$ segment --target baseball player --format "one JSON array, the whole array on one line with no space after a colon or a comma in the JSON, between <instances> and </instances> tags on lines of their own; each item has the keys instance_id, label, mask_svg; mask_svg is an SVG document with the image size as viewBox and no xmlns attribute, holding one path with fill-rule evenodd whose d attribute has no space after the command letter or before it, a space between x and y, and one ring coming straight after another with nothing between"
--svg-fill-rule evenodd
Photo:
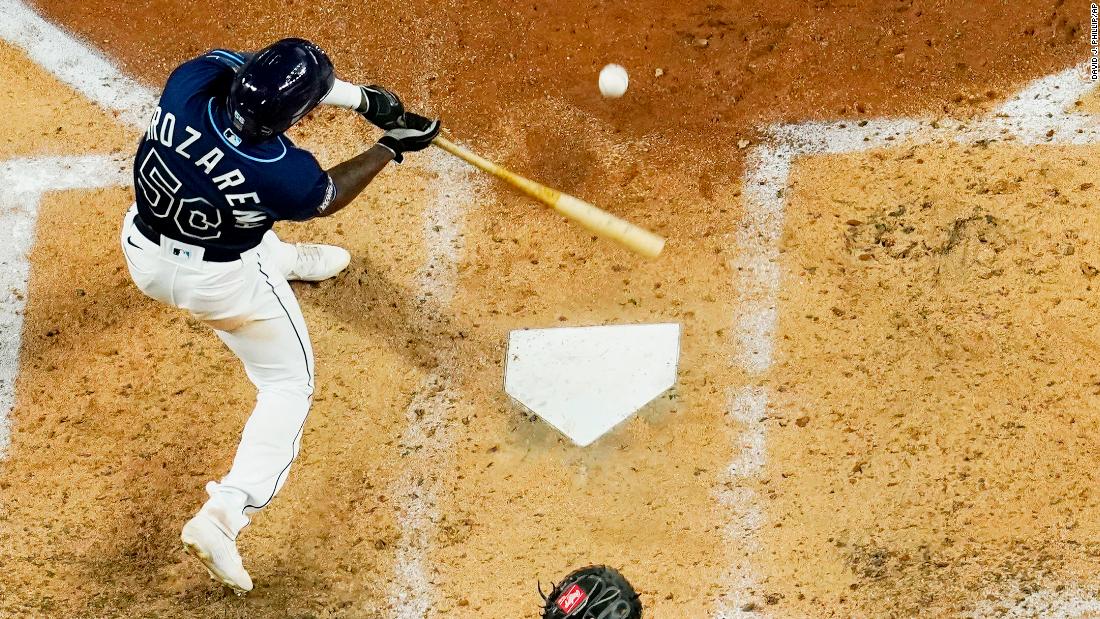
<instances>
[{"instance_id":1,"label":"baseball player","mask_svg":"<svg viewBox=\"0 0 1100 619\"><path fill-rule=\"evenodd\" d=\"M217 49L180 65L171 75L137 151L134 168L136 203L125 216L120 240L133 282L146 296L187 311L207 324L238 357L257 390L256 404L244 428L231 469L220 481L207 483L208 500L183 528L181 538L186 549L203 563L213 578L242 594L254 586L236 547L236 538L255 512L268 505L285 482L298 450L315 383L313 351L300 308L288 281L318 281L337 276L351 261L347 250L332 245L283 243L271 229L276 221L332 216L350 203L390 161L401 162L404 153L427 148L440 129L439 121L406 112L398 96L378 86L358 86L336 79L332 63L323 50L303 39L283 39L252 55ZM325 171L310 153L295 146L283 133L321 103L352 109L386 132L378 142L357 156Z\"/></svg>"}]
</instances>

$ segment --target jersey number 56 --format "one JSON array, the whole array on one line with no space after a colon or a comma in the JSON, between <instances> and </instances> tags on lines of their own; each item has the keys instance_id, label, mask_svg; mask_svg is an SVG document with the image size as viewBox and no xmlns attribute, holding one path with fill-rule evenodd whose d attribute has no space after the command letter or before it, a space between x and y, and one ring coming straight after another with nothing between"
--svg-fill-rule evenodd
<instances>
[{"instance_id":1,"label":"jersey number 56","mask_svg":"<svg viewBox=\"0 0 1100 619\"><path fill-rule=\"evenodd\" d=\"M180 233L188 237L200 240L211 240L221 237L222 213L203 198L180 198L178 194L182 184L166 165L154 147L149 152L140 166L137 182L153 214L162 219L172 218Z\"/></svg>"}]
</instances>

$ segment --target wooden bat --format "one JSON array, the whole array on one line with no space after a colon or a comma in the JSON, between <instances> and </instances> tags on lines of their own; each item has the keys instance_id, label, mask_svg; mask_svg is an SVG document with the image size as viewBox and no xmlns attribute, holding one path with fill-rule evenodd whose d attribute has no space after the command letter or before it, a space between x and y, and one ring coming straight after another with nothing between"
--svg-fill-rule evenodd
<instances>
[{"instance_id":1,"label":"wooden bat","mask_svg":"<svg viewBox=\"0 0 1100 619\"><path fill-rule=\"evenodd\" d=\"M660 254L665 244L665 239L578 198L558 191L516 174L438 135L433 141L434 145L478 168L510 184L531 197L544 203L563 215L595 233L620 243L631 250L647 257L654 258Z\"/></svg>"}]
</instances>

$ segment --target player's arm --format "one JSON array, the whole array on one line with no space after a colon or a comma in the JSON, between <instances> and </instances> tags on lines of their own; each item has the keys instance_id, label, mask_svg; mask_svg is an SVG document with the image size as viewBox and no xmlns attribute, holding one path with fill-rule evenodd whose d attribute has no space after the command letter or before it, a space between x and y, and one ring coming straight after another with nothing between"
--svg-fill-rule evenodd
<instances>
[{"instance_id":1,"label":"player's arm","mask_svg":"<svg viewBox=\"0 0 1100 619\"><path fill-rule=\"evenodd\" d=\"M319 212L319 216L328 216L342 209L355 199L383 168L392 160L401 163L405 152L419 151L428 147L442 128L439 119L430 119L411 113L404 113L399 126L386 132L379 142L363 153L326 171L336 189L336 196L327 207Z\"/></svg>"},{"instance_id":2,"label":"player's arm","mask_svg":"<svg viewBox=\"0 0 1100 619\"><path fill-rule=\"evenodd\" d=\"M399 126L386 132L378 142L364 153L328 170L329 177L337 190L337 195L326 208L320 211L321 217L325 217L349 205L355 199L389 162L402 163L405 153L425 150L439 134L440 126L439 120L432 120L407 111L401 118Z\"/></svg>"},{"instance_id":3,"label":"player's arm","mask_svg":"<svg viewBox=\"0 0 1100 619\"><path fill-rule=\"evenodd\" d=\"M397 95L388 89L376 85L362 86L336 79L332 88L321 103L349 109L357 112L374 125L384 130L396 128L405 111L403 104Z\"/></svg>"},{"instance_id":4,"label":"player's arm","mask_svg":"<svg viewBox=\"0 0 1100 619\"><path fill-rule=\"evenodd\" d=\"M395 158L395 153L381 144L375 144L371 148L357 156L333 167L327 171L336 189L336 196L326 209L320 212L318 216L327 217L341 210L356 198L386 165Z\"/></svg>"}]
</instances>

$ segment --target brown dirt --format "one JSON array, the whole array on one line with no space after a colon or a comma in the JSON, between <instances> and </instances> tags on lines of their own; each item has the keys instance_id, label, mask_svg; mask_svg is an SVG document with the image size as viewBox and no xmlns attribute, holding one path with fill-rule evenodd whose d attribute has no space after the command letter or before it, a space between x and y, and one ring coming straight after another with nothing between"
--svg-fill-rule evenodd
<instances>
[{"instance_id":1,"label":"brown dirt","mask_svg":"<svg viewBox=\"0 0 1100 619\"><path fill-rule=\"evenodd\" d=\"M387 543L399 536L384 488L400 472L395 442L422 369L401 341L408 307L387 302L395 296L388 288L404 273L398 265L417 265L416 247L401 240L417 233L421 203L407 198L408 215L396 217L380 209L360 217L353 234L334 221L310 230L356 247L359 255L343 280L298 289L316 348L327 352L317 360L320 382L294 483L243 539L242 550L263 576L247 607L210 585L204 573L178 551L178 529L203 498L202 484L229 464L240 428L255 396L237 363L204 326L149 302L132 288L112 242L120 216L132 199L128 190L59 193L42 202L25 330L12 450L2 469L5 565L0 616L49 613L79 616L183 615L276 616L328 608L356 617L375 612L394 567ZM385 181L374 189L381 194L399 191ZM93 239L100 252L87 258L87 239ZM371 255L386 255L385 267L369 261ZM409 175L392 175L390 182L408 182Z\"/></svg>"},{"instance_id":2,"label":"brown dirt","mask_svg":"<svg viewBox=\"0 0 1100 619\"><path fill-rule=\"evenodd\" d=\"M1100 93L1093 89L1093 91L1081 99L1078 105L1076 105L1074 111L1082 113L1093 114L1100 114Z\"/></svg>"},{"instance_id":3,"label":"brown dirt","mask_svg":"<svg viewBox=\"0 0 1100 619\"><path fill-rule=\"evenodd\" d=\"M766 508L775 521L762 540L770 573L766 587L783 596L789 616L947 616L973 610L977 601L1031 586L1054 589L1094 581L1099 517L1096 498L1097 435L1100 430L1100 323L1098 319L1096 265L1100 265L1093 165L1100 148L934 146L804 160L794 171L783 249L784 282L778 340L783 343L773 375L776 417L768 424L770 472L763 481L775 501Z\"/></svg>"},{"instance_id":4,"label":"brown dirt","mask_svg":"<svg viewBox=\"0 0 1100 619\"><path fill-rule=\"evenodd\" d=\"M635 176L596 154L592 163L597 179L622 187L624 203L659 194L667 210L685 217L680 233L659 262L645 261L581 234L546 236L558 217L518 200L471 211L466 227L468 238L479 239L463 259L454 310L482 351L478 365L463 369L464 388L479 404L456 447L458 480L453 481L442 508L454 524L454 540L439 551L446 605L464 596L479 614L515 617L531 616L532 597L500 595L499 591L526 591L535 576L546 581L596 559L620 565L642 588L646 605L657 616L705 616L714 603L730 549L714 543L725 517L715 506L712 483L728 464L733 437L724 423L726 387L739 379L729 363L728 322L733 310L734 278L729 267L732 231L739 216L737 190L724 188L703 199L699 188L667 173ZM677 321L684 325L681 373L673 399L661 401L589 449L577 450L544 425L515 410L499 387L508 330L525 327ZM690 460L675 456L691 452Z\"/></svg>"},{"instance_id":5,"label":"brown dirt","mask_svg":"<svg viewBox=\"0 0 1100 619\"><path fill-rule=\"evenodd\" d=\"M845 117L874 117L965 106L1005 95L1017 84L1085 59L1088 7L1084 0L1009 0L985 4L962 0L910 0L695 2L671 3L661 0L579 2L386 0L365 5L340 1L265 0L251 3L211 0L198 12L191 4L160 0L120 3L37 0L41 10L117 58L125 69L156 86L177 62L216 45L253 50L282 35L308 36L328 48L344 76L387 84L442 115L458 136L491 153L530 139L524 124L549 115L541 147L530 158L512 161L520 170L532 170L545 158L574 149L592 150L591 133L599 128L637 141L629 149L630 158L650 166L725 178L738 172L736 142L769 121ZM621 63L632 73L629 95L619 100L602 100L595 87L597 72L608 61ZM539 168L548 182L566 182L574 169L552 158ZM565 122L540 106L549 100L580 113ZM501 119L518 121L512 132L500 131Z\"/></svg>"},{"instance_id":6,"label":"brown dirt","mask_svg":"<svg viewBox=\"0 0 1100 619\"><path fill-rule=\"evenodd\" d=\"M113 123L113 116L74 92L28 59L25 54L0 41L0 109L5 111L0 117L0 160L24 156L63 155L118 152L131 147L135 142L132 132L124 130Z\"/></svg>"},{"instance_id":7,"label":"brown dirt","mask_svg":"<svg viewBox=\"0 0 1100 619\"><path fill-rule=\"evenodd\" d=\"M1 616L8 614L169 615L285 616L286 611L382 617L396 548L403 536L394 519L402 497L389 494L407 462L400 440L406 410L443 345L457 346L465 359L450 378L461 387L463 402L452 414L458 456L427 475L445 478L444 527L438 538L439 611L464 601L474 610L521 616L533 603L535 579L550 580L588 556L639 567L630 575L663 592L645 591L650 608L706 608L717 591L699 590L694 570L705 565L708 580L717 581L727 550L712 543L722 515L712 510L708 480L719 473L732 437L722 430L722 397L731 379L724 346L712 346L730 313L729 234L737 222L737 189L686 187L673 175L646 175L594 155L592 161L623 189L623 205L660 194L673 211L696 213L663 263L648 263L564 226L558 217L522 199L484 205L465 225L471 252L461 260L457 309L446 317L422 305L415 280L425 257L420 233L432 178L414 164L391 171L364 197L359 218L285 228L288 238L329 238L356 249L357 260L339 281L298 288L318 355L319 387L294 481L243 538L242 548L259 583L246 605L220 591L177 549L178 527L202 499L203 482L226 467L253 393L235 362L203 326L144 300L128 282L113 241L119 218L131 199L127 190L58 193L42 201L25 329L12 450L2 469L5 529L24 533L6 537ZM506 330L519 326L615 322L623 320L692 320L685 330L685 367L676 401L659 404L595 450L579 451L508 404L498 385ZM609 519L587 517L581 528L553 498L570 492ZM328 116L298 134L317 147L349 126ZM582 283L594 279L619 293L594 299ZM669 452L699 451L697 461L668 464ZM608 493L579 491L585 482L617 485ZM624 543L621 533L635 528L652 532ZM349 146L329 144L326 157L345 155ZM102 119L94 131L127 133ZM502 583L524 595L496 597ZM641 515L635 508L640 496L652 507ZM669 535L685 548L669 553ZM496 552L502 542L517 549L513 554ZM544 531L532 536L531 527L545 519ZM35 116L24 129L34 136ZM709 222L710 211L726 216Z\"/></svg>"},{"instance_id":8,"label":"brown dirt","mask_svg":"<svg viewBox=\"0 0 1100 619\"><path fill-rule=\"evenodd\" d=\"M403 536L397 516L412 487L391 492L408 470L442 490L429 564L436 615L522 617L534 615L534 584L596 559L622 565L655 617L708 617L731 559L748 551L723 545L727 517L713 495L740 429L725 419L727 390L749 382L731 364L730 324L738 275L729 268L741 213L737 140L764 122L944 110L965 113L1011 91L1015 84L1083 60L1083 2L875 2L625 3L383 2L366 6L336 1L184 4L41 1L39 6L154 86L178 60L213 46L254 48L282 34L310 35L331 50L343 75L393 85L412 102L443 113L456 135L524 173L606 206L672 237L665 257L650 264L581 233L537 205L490 184L467 209L455 297L449 307L424 297L417 284L425 258L423 213L439 183L420 161L387 172L349 216L282 230L291 238L328 239L351 247L356 260L337 281L297 288L313 337L319 376L316 403L292 481L241 539L259 589L243 601L222 593L176 551L178 528L202 499L202 483L225 468L253 394L235 361L204 328L147 301L128 284L113 234L129 198L124 190L56 194L44 200L35 250L11 458L0 465L0 616L388 616L385 593ZM852 197L874 214L890 193L917 195L898 176L927 179L930 172L886 159L829 159L799 165L786 242L781 364L767 381L789 388L774 404L780 419L806 408L809 424L769 427L769 486L762 509L780 527L766 531L760 563L777 610L790 616L905 615L915 604L943 617L974 600L962 587L977 584L994 563L1006 580L1029 578L1035 566L1021 540L1053 541L1058 504L1030 519L1017 504L1029 475L1052 473L1074 455L1090 459L1087 413L1069 423L1064 407L1095 405L1085 362L1033 395L1024 385L1057 379L1050 360L1081 361L1051 342L1031 342L1028 319L1083 325L1062 334L1092 334L1087 297L1044 311L1078 283L1069 257L1028 254L1089 229L1073 187L1082 171L1044 158L1050 177L1038 175L1028 150L951 153L937 171L1017 168L1030 171L1018 197L1061 191L1050 231L1024 216L1005 257L982 250L983 218L962 224L950 252L885 263L895 279L848 280L822 266L812 286L801 279L800 247L818 260L848 263L843 233L866 245L872 233L812 220L816 202L841 190L846 175L861 179ZM589 450L578 450L516 409L500 391L504 338L515 327L611 323L623 321L680 321L684 327L682 373L674 398L659 402ZM419 457L402 441L406 410L431 372L442 365L456 391L444 421L454 443L447 453ZM909 215L931 248L950 242L953 223L990 199L957 179L943 191L943 211ZM353 151L365 134L353 120L329 109L295 132L328 163ZM949 354L960 364L944 394L927 387L904 402L916 435L891 427L875 406L898 406L905 381ZM860 310L863 299L887 310L923 303L944 334L911 321L885 350L864 350L861 333L888 333L890 315ZM65 132L92 119L74 104L42 116L23 108L11 123L22 136L46 135L58 118ZM928 470L904 482L912 497L900 508L886 472L903 465L874 432L887 432ZM999 340L978 334L974 303L983 294L1013 319L997 328L1015 358L994 358ZM631 70L632 88L621 101L596 96L595 73L612 60ZM130 147L114 125L101 121L69 143L80 152ZM1008 276L1021 285L1042 278L1032 311L1012 306L996 285ZM1074 449L1063 454L1048 449L1039 468L993 466L1060 441ZM1062 540L1050 558L1068 581L1083 555ZM1082 491L1088 472L1073 472L1034 497L1035 506L1062 490ZM873 390L857 359L892 354ZM42 82L16 59L17 94ZM11 154L52 152L55 142L19 142ZM1007 423L1034 424L1057 412L1043 435L1031 436ZM963 489L980 479L982 496L955 508ZM870 285L915 276L912 291ZM980 411L968 394L978 386L989 402ZM1033 274L1007 257L1047 265ZM1085 497L1067 503L1089 514ZM978 525L970 534L959 509ZM1083 261L1092 245L1074 245Z\"/></svg>"}]
</instances>

